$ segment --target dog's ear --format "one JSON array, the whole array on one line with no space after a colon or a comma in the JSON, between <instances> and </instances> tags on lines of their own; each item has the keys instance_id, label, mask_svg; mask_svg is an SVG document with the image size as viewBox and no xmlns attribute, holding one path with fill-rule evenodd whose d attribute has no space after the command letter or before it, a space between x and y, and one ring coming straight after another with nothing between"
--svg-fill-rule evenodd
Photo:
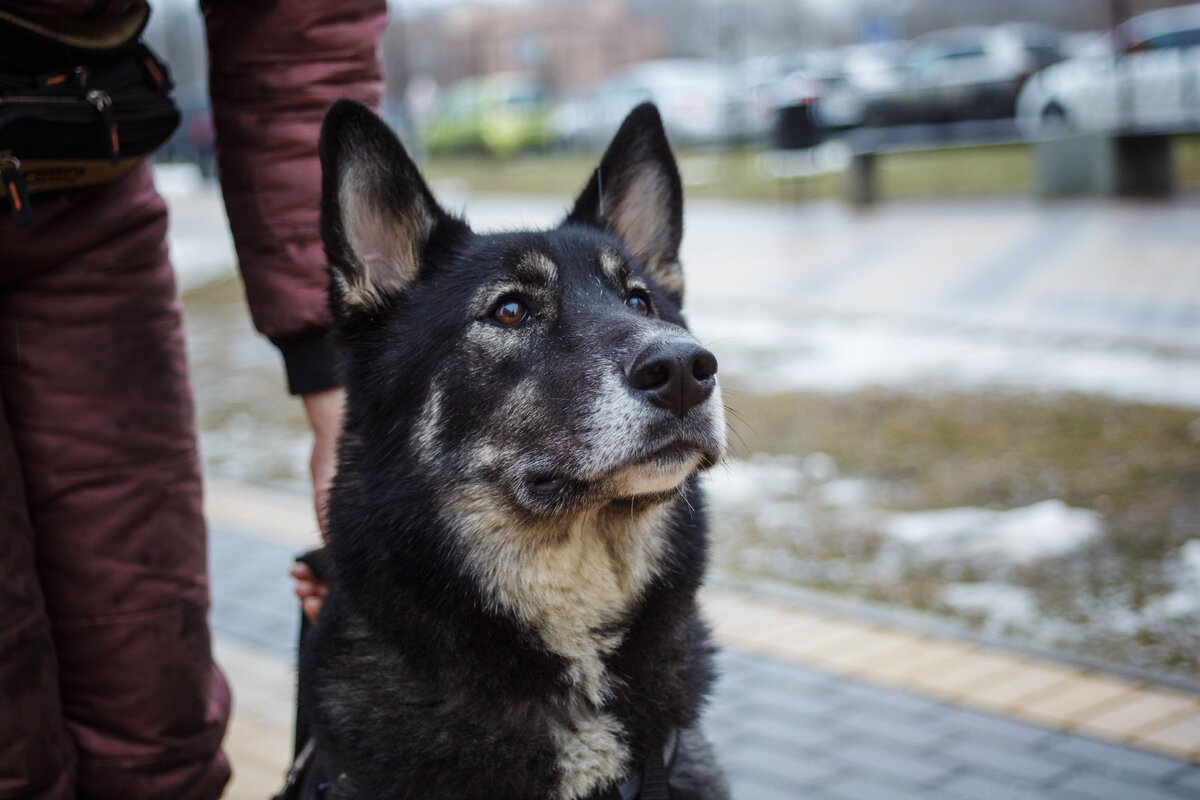
<instances>
[{"instance_id":1,"label":"dog's ear","mask_svg":"<svg viewBox=\"0 0 1200 800\"><path fill-rule=\"evenodd\" d=\"M338 100L325 114L319 144L322 173L321 232L332 275L332 302L336 315L378 307L385 298L401 293L418 277L423 252L439 223L447 219L396 135L369 108L349 100Z\"/></svg>"},{"instance_id":2,"label":"dog's ear","mask_svg":"<svg viewBox=\"0 0 1200 800\"><path fill-rule=\"evenodd\" d=\"M566 222L596 225L616 235L662 287L678 302L682 302L683 278L678 253L682 237L682 188L678 170L667 139L659 112L653 104L645 103L632 110L623 123L567 218Z\"/></svg>"}]
</instances>

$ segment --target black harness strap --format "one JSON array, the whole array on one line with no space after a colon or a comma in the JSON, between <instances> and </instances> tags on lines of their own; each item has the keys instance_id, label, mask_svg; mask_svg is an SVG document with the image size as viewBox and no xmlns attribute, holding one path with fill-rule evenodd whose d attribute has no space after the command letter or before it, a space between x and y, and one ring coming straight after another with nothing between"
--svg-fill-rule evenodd
<instances>
[{"instance_id":1,"label":"black harness strap","mask_svg":"<svg viewBox=\"0 0 1200 800\"><path fill-rule=\"evenodd\" d=\"M638 796L639 800L670 800L669 777L669 770L663 761L661 749L655 747L643 767L641 786L641 790Z\"/></svg>"}]
</instances>

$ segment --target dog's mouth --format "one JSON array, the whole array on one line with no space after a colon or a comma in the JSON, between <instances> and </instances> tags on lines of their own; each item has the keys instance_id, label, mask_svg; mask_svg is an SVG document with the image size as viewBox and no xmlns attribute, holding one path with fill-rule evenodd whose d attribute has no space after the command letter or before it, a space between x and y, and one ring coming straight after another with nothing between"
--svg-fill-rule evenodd
<instances>
[{"instance_id":1,"label":"dog's mouth","mask_svg":"<svg viewBox=\"0 0 1200 800\"><path fill-rule=\"evenodd\" d=\"M596 504L616 502L655 503L670 499L684 482L696 471L711 468L720 458L704 445L690 441L672 440L646 449L625 462L598 475L582 478L563 472L532 470L524 474L521 481L522 494L537 506L560 509L579 504Z\"/></svg>"}]
</instances>

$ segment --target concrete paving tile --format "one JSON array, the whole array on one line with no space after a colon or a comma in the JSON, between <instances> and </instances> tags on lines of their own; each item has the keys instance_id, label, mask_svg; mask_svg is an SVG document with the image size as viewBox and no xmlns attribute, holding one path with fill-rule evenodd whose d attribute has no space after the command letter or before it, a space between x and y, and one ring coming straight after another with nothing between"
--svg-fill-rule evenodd
<instances>
[{"instance_id":1,"label":"concrete paving tile","mask_svg":"<svg viewBox=\"0 0 1200 800\"><path fill-rule=\"evenodd\" d=\"M753 674L762 678L775 677L792 682L801 683L817 686L825 686L841 682L841 677L833 672L814 666L757 654L750 657L757 663L757 669Z\"/></svg>"},{"instance_id":2,"label":"concrete paving tile","mask_svg":"<svg viewBox=\"0 0 1200 800\"><path fill-rule=\"evenodd\" d=\"M727 773L732 795L735 800L796 800L807 795L800 786L777 783L751 771L738 769Z\"/></svg>"},{"instance_id":3,"label":"concrete paving tile","mask_svg":"<svg viewBox=\"0 0 1200 800\"><path fill-rule=\"evenodd\" d=\"M797 659L806 664L811 663L811 654L825 647L852 640L862 635L870 629L860 625L820 620L796 629L782 632L771 640L767 652L776 656L787 659Z\"/></svg>"},{"instance_id":4,"label":"concrete paving tile","mask_svg":"<svg viewBox=\"0 0 1200 800\"><path fill-rule=\"evenodd\" d=\"M1200 795L1193 789L1185 789L1169 785L1165 785L1159 788L1164 792L1173 800L1196 800Z\"/></svg>"},{"instance_id":5,"label":"concrete paving tile","mask_svg":"<svg viewBox=\"0 0 1200 800\"><path fill-rule=\"evenodd\" d=\"M1172 788L1178 789L1192 793L1194 797L1200 797L1200 766L1190 766L1171 777L1167 784Z\"/></svg>"},{"instance_id":6,"label":"concrete paving tile","mask_svg":"<svg viewBox=\"0 0 1200 800\"><path fill-rule=\"evenodd\" d=\"M790 751L803 747L818 750L822 750L833 747L841 740L850 736L854 731L847 726L823 719L807 718L799 718L789 715L759 713L751 718L746 727L751 738L779 750Z\"/></svg>"},{"instance_id":7,"label":"concrete paving tile","mask_svg":"<svg viewBox=\"0 0 1200 800\"><path fill-rule=\"evenodd\" d=\"M710 698L704 712L706 717L723 717L743 711L748 702L747 698L741 693L726 685L719 683L714 693Z\"/></svg>"},{"instance_id":8,"label":"concrete paving tile","mask_svg":"<svg viewBox=\"0 0 1200 800\"><path fill-rule=\"evenodd\" d=\"M920 675L939 664L962 657L980 649L972 643L937 639L927 639L917 641L906 647L890 652L886 659L881 659L867 672L861 672L860 676L890 684L911 687L915 686L914 676Z\"/></svg>"},{"instance_id":9,"label":"concrete paving tile","mask_svg":"<svg viewBox=\"0 0 1200 800\"><path fill-rule=\"evenodd\" d=\"M855 674L870 674L872 667L881 660L887 660L890 654L911 643L912 635L894 633L882 630L865 630L859 635L835 641L809 652L807 658L816 665L833 669L839 672Z\"/></svg>"},{"instance_id":10,"label":"concrete paving tile","mask_svg":"<svg viewBox=\"0 0 1200 800\"><path fill-rule=\"evenodd\" d=\"M1046 728L1019 720L986 712L956 707L947 705L934 719L937 723L963 735L1005 750L1033 750L1053 736L1054 732Z\"/></svg>"},{"instance_id":11,"label":"concrete paving tile","mask_svg":"<svg viewBox=\"0 0 1200 800\"><path fill-rule=\"evenodd\" d=\"M1146 752L1129 747L1071 734L1057 734L1044 742L1046 750L1065 752L1083 760L1093 772L1098 772L1119 779L1137 776L1152 781L1165 781L1173 778L1185 769L1184 762L1158 754Z\"/></svg>"},{"instance_id":12,"label":"concrete paving tile","mask_svg":"<svg viewBox=\"0 0 1200 800\"><path fill-rule=\"evenodd\" d=\"M1038 784L1049 783L1066 775L1078 765L1078 760L1062 753L1050 753L1020 752L1002 749L971 739L950 739L940 750L942 754L958 760L971 771L994 776L1002 776L998 780L1026 781Z\"/></svg>"},{"instance_id":13,"label":"concrete paving tile","mask_svg":"<svg viewBox=\"0 0 1200 800\"><path fill-rule=\"evenodd\" d=\"M1175 796L1161 784L1123 781L1101 774L1090 772L1081 772L1070 776L1052 788L1049 792L1053 797L1074 798L1093 800L1174 800Z\"/></svg>"},{"instance_id":14,"label":"concrete paving tile","mask_svg":"<svg viewBox=\"0 0 1200 800\"><path fill-rule=\"evenodd\" d=\"M1200 762L1200 712L1190 712L1155 727L1148 727L1136 733L1132 740L1136 744L1165 750L1181 757Z\"/></svg>"},{"instance_id":15,"label":"concrete paving tile","mask_svg":"<svg viewBox=\"0 0 1200 800\"><path fill-rule=\"evenodd\" d=\"M831 716L845 702L845 698L837 692L799 691L782 692L774 690L767 686L743 687L739 696L760 711L768 713L788 714L806 718Z\"/></svg>"},{"instance_id":16,"label":"concrete paving tile","mask_svg":"<svg viewBox=\"0 0 1200 800\"><path fill-rule=\"evenodd\" d=\"M1056 688L1064 688L1082 675L1082 671L1076 668L1047 664L1020 663L985 677L978 682L965 684L961 687L958 697L973 706L986 708L997 711L1005 711L1020 706L1025 699L1042 692L1053 693Z\"/></svg>"},{"instance_id":17,"label":"concrete paving tile","mask_svg":"<svg viewBox=\"0 0 1200 800\"><path fill-rule=\"evenodd\" d=\"M225 746L235 758L236 763L246 764L252 762L270 769L274 772L277 780L282 777L290 762L292 742L290 729L275 725L242 711L235 711L225 741Z\"/></svg>"},{"instance_id":18,"label":"concrete paving tile","mask_svg":"<svg viewBox=\"0 0 1200 800\"><path fill-rule=\"evenodd\" d=\"M850 766L856 773L868 772L880 779L904 785L913 786L932 783L945 778L957 769L957 764L937 756L932 756L913 748L899 746L893 741L872 736L859 736L841 743L830 755Z\"/></svg>"},{"instance_id":19,"label":"concrete paving tile","mask_svg":"<svg viewBox=\"0 0 1200 800\"><path fill-rule=\"evenodd\" d=\"M941 712L945 707L941 701L900 689L881 686L875 684L852 680L840 680L834 688L849 702L856 704L866 704L872 707L881 707L893 714L907 715L915 717L927 717Z\"/></svg>"},{"instance_id":20,"label":"concrete paving tile","mask_svg":"<svg viewBox=\"0 0 1200 800\"><path fill-rule=\"evenodd\" d=\"M817 753L795 746L787 748L776 747L774 742L768 742L752 737L745 741L737 752L736 768L741 771L750 771L776 783L798 787L828 780L842 769L843 765Z\"/></svg>"},{"instance_id":21,"label":"concrete paving tile","mask_svg":"<svg viewBox=\"0 0 1200 800\"><path fill-rule=\"evenodd\" d=\"M1019 709L1022 715L1040 722L1062 728L1073 727L1083 717L1087 716L1108 705L1114 704L1137 688L1138 684L1123 679L1091 673L1083 676L1065 686L1057 686L1026 698Z\"/></svg>"},{"instance_id":22,"label":"concrete paving tile","mask_svg":"<svg viewBox=\"0 0 1200 800\"><path fill-rule=\"evenodd\" d=\"M252 763L239 764L237 758L233 756L233 773L222 800L261 800L275 796L283 784L284 773Z\"/></svg>"},{"instance_id":23,"label":"concrete paving tile","mask_svg":"<svg viewBox=\"0 0 1200 800\"><path fill-rule=\"evenodd\" d=\"M1082 715L1078 721L1078 729L1087 733L1127 740L1142 730L1163 728L1190 713L1195 714L1199 712L1197 697L1158 689L1142 689L1123 698L1118 702L1110 704L1092 714Z\"/></svg>"},{"instance_id":24,"label":"concrete paving tile","mask_svg":"<svg viewBox=\"0 0 1200 800\"><path fill-rule=\"evenodd\" d=\"M962 687L971 684L978 684L983 680L989 678L1006 669L1023 662L1022 658L998 652L977 651L962 655L958 658L932 665L918 674L913 674L913 684L915 688L940 696L959 698L963 696Z\"/></svg>"},{"instance_id":25,"label":"concrete paving tile","mask_svg":"<svg viewBox=\"0 0 1200 800\"><path fill-rule=\"evenodd\" d=\"M1029 781L990 774L981 774L975 771L970 771L953 777L947 782L938 787L938 792L947 797L959 798L963 800L1040 800L1045 796L1038 786Z\"/></svg>"},{"instance_id":26,"label":"concrete paving tile","mask_svg":"<svg viewBox=\"0 0 1200 800\"><path fill-rule=\"evenodd\" d=\"M847 738L867 735L891 741L900 746L924 749L934 748L955 735L944 726L931 725L925 720L905 715L899 716L877 708L861 707L851 710L840 716L839 720L849 732Z\"/></svg>"},{"instance_id":27,"label":"concrete paving tile","mask_svg":"<svg viewBox=\"0 0 1200 800\"><path fill-rule=\"evenodd\" d=\"M718 640L740 644L744 647L751 645L763 638L772 639L779 631L799 627L816 621L816 616L725 592L707 591L701 594L703 616L709 621Z\"/></svg>"},{"instance_id":28,"label":"concrete paving tile","mask_svg":"<svg viewBox=\"0 0 1200 800\"><path fill-rule=\"evenodd\" d=\"M738 690L752 694L761 694L765 692L822 694L839 685L840 681L830 673L811 669L797 665L762 658L762 667L753 671L745 669L729 676L733 686Z\"/></svg>"},{"instance_id":29,"label":"concrete paving tile","mask_svg":"<svg viewBox=\"0 0 1200 800\"><path fill-rule=\"evenodd\" d=\"M841 779L819 788L826 795L839 800L928 800L930 791L918 786L897 784L884 778L864 775L848 775ZM799 800L798 796L792 800Z\"/></svg>"}]
</instances>

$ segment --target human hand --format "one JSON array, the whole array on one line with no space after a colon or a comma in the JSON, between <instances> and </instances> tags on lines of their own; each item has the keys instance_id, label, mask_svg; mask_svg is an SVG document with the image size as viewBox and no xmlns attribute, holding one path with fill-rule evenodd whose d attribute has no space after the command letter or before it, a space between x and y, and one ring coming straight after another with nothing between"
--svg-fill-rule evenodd
<instances>
[{"instance_id":1,"label":"human hand","mask_svg":"<svg viewBox=\"0 0 1200 800\"><path fill-rule=\"evenodd\" d=\"M340 435L344 413L345 391L339 387L303 395L302 399L306 415L314 436L314 441L310 464L315 510L322 540L327 541L325 505L336 472L337 462L337 443Z\"/></svg>"},{"instance_id":2,"label":"human hand","mask_svg":"<svg viewBox=\"0 0 1200 800\"><path fill-rule=\"evenodd\" d=\"M326 514L326 501L336 472L337 460L337 442L340 435L344 413L345 393L341 387L302 395L305 412L314 436L314 442L310 462L310 470L313 483L314 508L322 540L327 542ZM295 582L294 591L301 603L303 612L310 622L315 622L327 592L327 585L318 579L309 566L297 561L289 571Z\"/></svg>"},{"instance_id":3,"label":"human hand","mask_svg":"<svg viewBox=\"0 0 1200 800\"><path fill-rule=\"evenodd\" d=\"M300 601L303 612L310 622L315 622L327 593L327 585L318 579L308 565L302 562L295 562L289 571L295 581L294 592Z\"/></svg>"}]
</instances>

